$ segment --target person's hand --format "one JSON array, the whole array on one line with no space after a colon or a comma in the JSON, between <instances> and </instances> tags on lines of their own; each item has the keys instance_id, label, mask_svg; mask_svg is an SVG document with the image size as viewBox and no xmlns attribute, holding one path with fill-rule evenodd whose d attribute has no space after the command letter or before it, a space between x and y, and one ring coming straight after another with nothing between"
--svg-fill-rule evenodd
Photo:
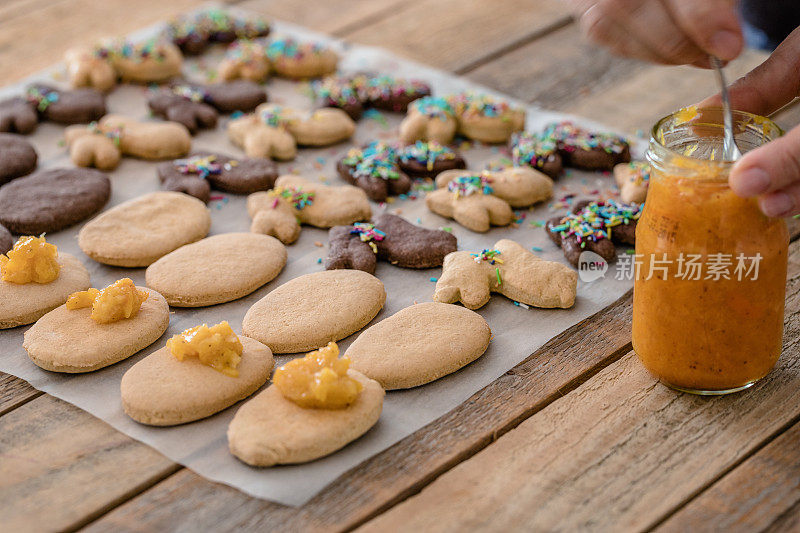
<instances>
[{"instance_id":1,"label":"person's hand","mask_svg":"<svg viewBox=\"0 0 800 533\"><path fill-rule=\"evenodd\" d=\"M784 136L746 154L734 165L729 178L729 184L735 193L743 197L757 197L762 211L768 216L781 217L800 213L800 125ZM730 95L732 108L766 116L776 111L800 95L800 27L781 44L765 62L732 85ZM718 94L698 104L701 107L722 105Z\"/></svg>"},{"instance_id":2,"label":"person's hand","mask_svg":"<svg viewBox=\"0 0 800 533\"><path fill-rule=\"evenodd\" d=\"M743 47L743 34L734 8L735 0L568 0L579 19L581 30L590 40L607 47L615 54L665 64L691 64L709 68L708 55L714 55L723 60L731 60L739 55Z\"/></svg>"}]
</instances>

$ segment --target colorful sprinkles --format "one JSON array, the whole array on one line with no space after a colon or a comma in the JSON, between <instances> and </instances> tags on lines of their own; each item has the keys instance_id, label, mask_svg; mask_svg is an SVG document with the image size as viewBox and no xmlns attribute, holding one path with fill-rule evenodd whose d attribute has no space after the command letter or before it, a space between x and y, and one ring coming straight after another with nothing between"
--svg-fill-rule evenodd
<instances>
[{"instance_id":1,"label":"colorful sprinkles","mask_svg":"<svg viewBox=\"0 0 800 533\"><path fill-rule=\"evenodd\" d=\"M368 177L384 179L399 179L400 175L397 165L397 153L394 147L382 141L374 141L363 148L352 148L342 160L344 164L352 168L352 177L357 178Z\"/></svg>"},{"instance_id":2,"label":"colorful sprinkles","mask_svg":"<svg viewBox=\"0 0 800 533\"><path fill-rule=\"evenodd\" d=\"M322 44L314 42L300 42L290 37L272 39L266 48L266 55L273 60L283 58L290 58L297 59L312 54L319 54L326 49Z\"/></svg>"},{"instance_id":3,"label":"colorful sprinkles","mask_svg":"<svg viewBox=\"0 0 800 533\"><path fill-rule=\"evenodd\" d=\"M632 161L628 163L628 167L631 169L634 183L638 185L645 183L649 183L651 169L649 163L642 161Z\"/></svg>"},{"instance_id":4,"label":"colorful sprinkles","mask_svg":"<svg viewBox=\"0 0 800 533\"><path fill-rule=\"evenodd\" d=\"M377 247L374 241L383 241L387 237L385 233L375 227L374 224L368 223L354 223L352 231L351 229L350 234L358 235L361 241L368 243L374 253L378 253Z\"/></svg>"},{"instance_id":5,"label":"colorful sprinkles","mask_svg":"<svg viewBox=\"0 0 800 533\"><path fill-rule=\"evenodd\" d=\"M557 149L555 138L530 132L524 131L513 134L511 142L511 157L514 166L523 166L525 165L537 168L542 168L546 162L552 161Z\"/></svg>"},{"instance_id":6,"label":"colorful sprinkles","mask_svg":"<svg viewBox=\"0 0 800 533\"><path fill-rule=\"evenodd\" d=\"M94 121L87 125L87 129L94 134L100 134L105 136L111 140L115 146L119 147L122 132L122 128L118 126L113 128L103 129L100 128L98 122Z\"/></svg>"},{"instance_id":7,"label":"colorful sprinkles","mask_svg":"<svg viewBox=\"0 0 800 533\"><path fill-rule=\"evenodd\" d=\"M476 193L485 194L490 194L494 191L489 184L490 180L486 174L479 175L470 175L457 177L448 183L448 190L454 193L456 197L468 196Z\"/></svg>"},{"instance_id":8,"label":"colorful sprinkles","mask_svg":"<svg viewBox=\"0 0 800 533\"><path fill-rule=\"evenodd\" d=\"M238 161L234 160L229 161L223 165L217 159L216 155L197 155L182 159L175 160L173 163L177 170L183 174L197 174L201 179L205 179L210 175L216 175L221 173L223 169L228 170L238 165Z\"/></svg>"},{"instance_id":9,"label":"colorful sprinkles","mask_svg":"<svg viewBox=\"0 0 800 533\"><path fill-rule=\"evenodd\" d=\"M508 102L490 96L485 94L476 93L471 91L460 92L447 97L447 101L455 112L459 115L466 116L500 117L506 113L513 110Z\"/></svg>"},{"instance_id":10,"label":"colorful sprinkles","mask_svg":"<svg viewBox=\"0 0 800 533\"><path fill-rule=\"evenodd\" d=\"M454 114L454 109L446 99L441 97L427 96L412 102L412 106L416 111L425 116L431 118L438 118L443 121L449 118L452 118Z\"/></svg>"},{"instance_id":11,"label":"colorful sprinkles","mask_svg":"<svg viewBox=\"0 0 800 533\"><path fill-rule=\"evenodd\" d=\"M638 204L626 204L610 199L603 202L591 202L578 213L571 213L562 218L559 224L550 228L551 232L558 233L563 237L575 236L581 247L585 247L585 241L597 241L611 238L611 232L613 227L629 223L639 219L642 207Z\"/></svg>"},{"instance_id":12,"label":"colorful sprinkles","mask_svg":"<svg viewBox=\"0 0 800 533\"><path fill-rule=\"evenodd\" d=\"M399 150L398 155L399 160L406 164L412 160L425 165L428 171L432 171L437 161L452 160L456 157L454 150L435 141L424 142L418 140L415 144L407 146Z\"/></svg>"},{"instance_id":13,"label":"colorful sprinkles","mask_svg":"<svg viewBox=\"0 0 800 533\"><path fill-rule=\"evenodd\" d=\"M569 152L577 150L590 150L601 149L608 153L620 154L628 147L627 141L622 137L611 133L593 132L580 127L570 121L563 121L548 125L541 136L557 143L559 149Z\"/></svg>"},{"instance_id":14,"label":"colorful sprinkles","mask_svg":"<svg viewBox=\"0 0 800 533\"><path fill-rule=\"evenodd\" d=\"M193 102L200 103L206 101L208 95L206 91L197 87L183 84L172 86L172 92L175 94Z\"/></svg>"},{"instance_id":15,"label":"colorful sprinkles","mask_svg":"<svg viewBox=\"0 0 800 533\"><path fill-rule=\"evenodd\" d=\"M277 187L268 192L268 194L275 198L271 207L276 209L280 198L287 200L295 209L300 210L312 204L314 199L315 193L313 192L303 192L300 188L288 187Z\"/></svg>"},{"instance_id":16,"label":"colorful sprinkles","mask_svg":"<svg viewBox=\"0 0 800 533\"><path fill-rule=\"evenodd\" d=\"M30 87L26 92L26 98L28 102L35 104L38 111L43 112L53 103L58 101L60 95L55 91L45 90L43 91L36 87Z\"/></svg>"}]
</instances>

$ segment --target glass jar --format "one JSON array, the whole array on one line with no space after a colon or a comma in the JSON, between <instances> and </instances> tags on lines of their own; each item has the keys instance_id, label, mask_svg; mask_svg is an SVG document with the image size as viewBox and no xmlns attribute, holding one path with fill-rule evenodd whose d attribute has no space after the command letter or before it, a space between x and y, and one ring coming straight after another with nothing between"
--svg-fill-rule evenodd
<instances>
[{"instance_id":1,"label":"glass jar","mask_svg":"<svg viewBox=\"0 0 800 533\"><path fill-rule=\"evenodd\" d=\"M732 162L718 160L722 153L722 110L687 108L660 120L653 129L647 157L652 167L648 195L636 232L636 266L633 302L633 347L644 366L664 384L682 391L707 395L727 394L749 387L773 368L781 352L789 237L784 219L768 218L759 210L756 200L739 198L727 185ZM746 113L734 112L736 142L743 154L783 134L771 120Z\"/></svg>"}]
</instances>

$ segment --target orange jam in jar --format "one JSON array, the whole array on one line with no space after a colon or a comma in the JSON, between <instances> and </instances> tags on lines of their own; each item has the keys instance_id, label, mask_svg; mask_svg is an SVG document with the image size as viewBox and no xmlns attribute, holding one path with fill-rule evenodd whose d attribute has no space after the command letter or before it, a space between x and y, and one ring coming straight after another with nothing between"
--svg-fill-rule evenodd
<instances>
[{"instance_id":1,"label":"orange jam in jar","mask_svg":"<svg viewBox=\"0 0 800 533\"><path fill-rule=\"evenodd\" d=\"M785 220L765 217L754 199L739 198L728 186L728 174L734 163L722 160L722 119L720 110L710 109L692 113L682 110L659 121L654 128L647 157L652 167L649 191L636 232L636 262L633 304L633 348L646 368L663 383L676 389L697 394L723 394L748 388L772 369L781 353L789 238ZM749 151L783 134L770 119L734 111L736 142L742 152Z\"/></svg>"}]
</instances>

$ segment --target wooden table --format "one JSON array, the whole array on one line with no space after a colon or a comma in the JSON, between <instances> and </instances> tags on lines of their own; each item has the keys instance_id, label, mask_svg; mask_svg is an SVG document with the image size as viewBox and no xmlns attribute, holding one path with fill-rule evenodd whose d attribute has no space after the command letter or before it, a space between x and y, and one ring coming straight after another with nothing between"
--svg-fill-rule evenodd
<instances>
[{"instance_id":1,"label":"wooden table","mask_svg":"<svg viewBox=\"0 0 800 533\"><path fill-rule=\"evenodd\" d=\"M748 392L714 400L675 393L656 383L637 362L630 345L631 294L555 338L461 406L341 477L304 507L296 509L254 499L228 487L209 482L69 404L39 392L15 377L0 374L0 530L232 530L371 530L645 530L674 531L719 529L787 531L800 529L800 241L791 244L784 352L776 370ZM617 58L581 41L575 24L559 0L248 0L239 5L357 42L375 45L455 73L548 108L580 114L630 132L647 129L659 116L702 98L713 87L710 74L688 68L665 68ZM104 0L8 0L0 6L0 70L10 82L59 60L65 46L91 41L111 31L125 33L200 4L195 0ZM762 61L765 54L749 51L731 67L740 75ZM779 112L777 119L784 127L800 123L800 105ZM792 237L800 235L800 226L792 220Z\"/></svg>"}]
</instances>

